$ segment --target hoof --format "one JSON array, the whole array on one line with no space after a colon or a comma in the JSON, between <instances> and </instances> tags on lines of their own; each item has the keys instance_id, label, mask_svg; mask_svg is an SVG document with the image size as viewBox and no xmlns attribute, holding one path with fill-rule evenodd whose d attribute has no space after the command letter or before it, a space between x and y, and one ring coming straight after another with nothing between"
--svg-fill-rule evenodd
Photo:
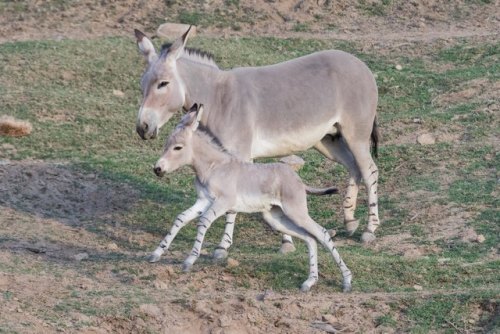
<instances>
[{"instance_id":1,"label":"hoof","mask_svg":"<svg viewBox=\"0 0 500 334\"><path fill-rule=\"evenodd\" d=\"M307 284L304 283L304 285L303 283L300 289L302 293L303 292L305 293L310 291L311 287Z\"/></svg>"},{"instance_id":2,"label":"hoof","mask_svg":"<svg viewBox=\"0 0 500 334\"><path fill-rule=\"evenodd\" d=\"M153 252L154 253L152 253L147 257L147 261L151 263L154 263L159 261L161 257L162 256L158 254Z\"/></svg>"},{"instance_id":3,"label":"hoof","mask_svg":"<svg viewBox=\"0 0 500 334\"><path fill-rule=\"evenodd\" d=\"M376 238L376 237L373 233L369 232L364 232L361 237L361 241L366 244L369 243L373 242Z\"/></svg>"},{"instance_id":4,"label":"hoof","mask_svg":"<svg viewBox=\"0 0 500 334\"><path fill-rule=\"evenodd\" d=\"M284 243L283 242L279 251L281 254L285 254L290 253L295 251L296 249L293 243L287 242Z\"/></svg>"},{"instance_id":5,"label":"hoof","mask_svg":"<svg viewBox=\"0 0 500 334\"><path fill-rule=\"evenodd\" d=\"M217 261L220 261L225 259L228 257L228 253L227 250L220 248L216 248L213 254L213 259Z\"/></svg>"},{"instance_id":6,"label":"hoof","mask_svg":"<svg viewBox=\"0 0 500 334\"><path fill-rule=\"evenodd\" d=\"M351 221L345 222L345 226L349 236L351 236L354 234L357 229L359 225L359 220L353 220Z\"/></svg>"},{"instance_id":7,"label":"hoof","mask_svg":"<svg viewBox=\"0 0 500 334\"><path fill-rule=\"evenodd\" d=\"M344 293L348 293L352 291L352 287L351 284L344 284L343 287L343 291Z\"/></svg>"},{"instance_id":8,"label":"hoof","mask_svg":"<svg viewBox=\"0 0 500 334\"><path fill-rule=\"evenodd\" d=\"M191 270L193 266L192 264L188 263L183 263L182 267L182 271L186 273L191 271Z\"/></svg>"}]
</instances>

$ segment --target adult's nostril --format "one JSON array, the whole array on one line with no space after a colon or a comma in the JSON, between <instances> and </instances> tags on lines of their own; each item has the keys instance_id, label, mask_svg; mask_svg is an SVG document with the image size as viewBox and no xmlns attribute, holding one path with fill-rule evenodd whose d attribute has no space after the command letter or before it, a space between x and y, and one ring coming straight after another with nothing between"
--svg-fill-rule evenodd
<instances>
[{"instance_id":1,"label":"adult's nostril","mask_svg":"<svg viewBox=\"0 0 500 334\"><path fill-rule=\"evenodd\" d=\"M149 127L147 123L143 123L142 126L144 131L146 132L147 131Z\"/></svg>"},{"instance_id":2,"label":"adult's nostril","mask_svg":"<svg viewBox=\"0 0 500 334\"><path fill-rule=\"evenodd\" d=\"M162 172L161 167L156 167L154 168L154 172L157 176L161 176Z\"/></svg>"}]
</instances>

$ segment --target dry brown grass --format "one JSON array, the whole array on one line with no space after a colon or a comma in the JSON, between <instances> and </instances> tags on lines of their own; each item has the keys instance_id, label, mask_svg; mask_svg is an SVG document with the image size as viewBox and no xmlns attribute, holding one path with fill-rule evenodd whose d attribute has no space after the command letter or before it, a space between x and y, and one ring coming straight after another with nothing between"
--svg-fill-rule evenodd
<instances>
[{"instance_id":1,"label":"dry brown grass","mask_svg":"<svg viewBox=\"0 0 500 334\"><path fill-rule=\"evenodd\" d=\"M25 136L30 134L32 130L32 126L30 122L17 119L11 116L2 115L4 116L0 116L0 136L18 137Z\"/></svg>"}]
</instances>

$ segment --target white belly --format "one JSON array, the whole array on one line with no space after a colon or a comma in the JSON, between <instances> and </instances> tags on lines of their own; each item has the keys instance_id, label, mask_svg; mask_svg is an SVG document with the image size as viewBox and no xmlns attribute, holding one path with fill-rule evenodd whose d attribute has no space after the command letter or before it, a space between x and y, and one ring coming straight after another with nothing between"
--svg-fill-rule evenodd
<instances>
[{"instance_id":1,"label":"white belly","mask_svg":"<svg viewBox=\"0 0 500 334\"><path fill-rule=\"evenodd\" d=\"M280 203L276 203L276 199L272 199L265 195L260 196L238 196L234 205L233 210L237 212L250 213L254 213L258 212L269 211L273 205L277 205Z\"/></svg>"},{"instance_id":2,"label":"white belly","mask_svg":"<svg viewBox=\"0 0 500 334\"><path fill-rule=\"evenodd\" d=\"M295 131L282 133L276 131L276 133L256 133L252 145L252 158L267 157L282 156L306 150L312 147L316 144L327 134L331 134L335 133L335 129L332 125L336 123L335 119L318 126L299 129Z\"/></svg>"}]
</instances>

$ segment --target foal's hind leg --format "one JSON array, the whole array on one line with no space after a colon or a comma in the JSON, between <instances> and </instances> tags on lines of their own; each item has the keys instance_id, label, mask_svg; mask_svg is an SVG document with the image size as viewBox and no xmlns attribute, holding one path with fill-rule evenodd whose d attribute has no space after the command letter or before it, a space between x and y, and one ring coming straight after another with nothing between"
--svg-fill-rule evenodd
<instances>
[{"instance_id":1,"label":"foal's hind leg","mask_svg":"<svg viewBox=\"0 0 500 334\"><path fill-rule=\"evenodd\" d=\"M269 225L274 229L283 233L302 239L307 245L309 253L310 262L308 279L301 284L301 291L306 292L318 281L317 248L317 244L314 238L309 235L306 231L288 219L280 208L274 207L271 211L263 213L264 218Z\"/></svg>"},{"instance_id":2,"label":"foal's hind leg","mask_svg":"<svg viewBox=\"0 0 500 334\"><path fill-rule=\"evenodd\" d=\"M337 250L333 241L327 230L318 224L311 218L307 217L304 224L301 225L301 227L314 237L328 250L329 250L333 257L342 274L343 280L343 292L351 292L352 273L345 264Z\"/></svg>"},{"instance_id":3,"label":"foal's hind leg","mask_svg":"<svg viewBox=\"0 0 500 334\"><path fill-rule=\"evenodd\" d=\"M349 172L349 182L343 203L344 219L344 223L347 231L351 236L355 232L359 225L359 220L355 219L354 215L356 207L359 187L361 179L361 174L355 160L344 139L340 137L325 136L315 147L317 150L328 158L336 161L345 166Z\"/></svg>"}]
</instances>

